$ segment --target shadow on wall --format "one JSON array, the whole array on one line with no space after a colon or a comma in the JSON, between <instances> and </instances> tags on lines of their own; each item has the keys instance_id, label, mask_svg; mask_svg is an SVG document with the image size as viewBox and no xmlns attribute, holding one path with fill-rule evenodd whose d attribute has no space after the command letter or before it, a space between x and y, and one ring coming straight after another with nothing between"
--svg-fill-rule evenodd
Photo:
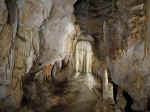
<instances>
[{"instance_id":1,"label":"shadow on wall","mask_svg":"<svg viewBox=\"0 0 150 112\"><path fill-rule=\"evenodd\" d=\"M123 89L123 96L125 99L127 103L126 104L125 109L124 107L125 112L136 112L131 109L131 107L132 103L133 105L133 100L129 94L125 91ZM118 88L119 90L119 86L114 83L113 84L114 89L113 87L114 98L115 104L119 103L117 101L117 97L119 93Z\"/></svg>"},{"instance_id":2,"label":"shadow on wall","mask_svg":"<svg viewBox=\"0 0 150 112\"><path fill-rule=\"evenodd\" d=\"M125 108L125 111L128 112L134 112L131 108L132 103L133 105L133 101L131 97L128 93L124 91L123 94L126 100L127 100L127 104Z\"/></svg>"}]
</instances>

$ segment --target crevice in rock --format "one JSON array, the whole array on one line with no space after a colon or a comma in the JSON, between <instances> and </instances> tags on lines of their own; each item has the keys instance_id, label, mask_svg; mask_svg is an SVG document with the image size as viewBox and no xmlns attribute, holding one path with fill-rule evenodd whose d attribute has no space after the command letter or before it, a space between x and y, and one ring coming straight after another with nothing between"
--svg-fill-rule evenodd
<instances>
[{"instance_id":1,"label":"crevice in rock","mask_svg":"<svg viewBox=\"0 0 150 112\"><path fill-rule=\"evenodd\" d=\"M8 19L7 23L10 24L14 24L16 21L17 14L16 9L17 11L17 5L16 0L5 0L6 5L8 10Z\"/></svg>"},{"instance_id":2,"label":"crevice in rock","mask_svg":"<svg viewBox=\"0 0 150 112\"><path fill-rule=\"evenodd\" d=\"M150 111L150 98L148 98L147 106L147 110Z\"/></svg>"},{"instance_id":3,"label":"crevice in rock","mask_svg":"<svg viewBox=\"0 0 150 112\"><path fill-rule=\"evenodd\" d=\"M118 88L118 84L117 86L114 82L113 85L113 91L115 104L117 104L117 98Z\"/></svg>"},{"instance_id":4,"label":"crevice in rock","mask_svg":"<svg viewBox=\"0 0 150 112\"><path fill-rule=\"evenodd\" d=\"M134 112L131 108L132 103L133 105L133 100L129 94L125 91L124 90L123 94L127 102L125 109L126 112Z\"/></svg>"},{"instance_id":5,"label":"crevice in rock","mask_svg":"<svg viewBox=\"0 0 150 112\"><path fill-rule=\"evenodd\" d=\"M118 84L113 83L113 88L114 92L113 90L114 94L114 98L115 104L120 105L119 107L123 104L119 104L122 103L123 98L122 100L123 96L124 97L126 101L126 104L123 110L126 112L134 112L131 107L132 103L133 105L133 100L131 96L124 90L117 85Z\"/></svg>"},{"instance_id":6,"label":"crevice in rock","mask_svg":"<svg viewBox=\"0 0 150 112\"><path fill-rule=\"evenodd\" d=\"M30 101L25 97L25 94L24 94L21 101L21 107L23 107L27 105L27 103L28 105Z\"/></svg>"}]
</instances>

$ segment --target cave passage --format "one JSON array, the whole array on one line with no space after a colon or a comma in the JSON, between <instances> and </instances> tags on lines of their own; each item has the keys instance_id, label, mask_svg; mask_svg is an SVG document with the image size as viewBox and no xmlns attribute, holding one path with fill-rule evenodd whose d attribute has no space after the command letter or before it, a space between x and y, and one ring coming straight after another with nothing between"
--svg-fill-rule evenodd
<instances>
[{"instance_id":1,"label":"cave passage","mask_svg":"<svg viewBox=\"0 0 150 112\"><path fill-rule=\"evenodd\" d=\"M150 92L150 69L150 51L149 47L150 39L149 37L150 33L150 0L0 0L0 112L136 112L133 110L140 110L140 112L145 112L150 111L150 97L148 96Z\"/></svg>"}]
</instances>

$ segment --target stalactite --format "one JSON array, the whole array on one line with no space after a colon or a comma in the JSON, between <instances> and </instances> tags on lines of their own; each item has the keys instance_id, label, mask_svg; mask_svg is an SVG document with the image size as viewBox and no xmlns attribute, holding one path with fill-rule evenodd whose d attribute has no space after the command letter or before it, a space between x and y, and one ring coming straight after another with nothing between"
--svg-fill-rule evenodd
<instances>
[{"instance_id":1,"label":"stalactite","mask_svg":"<svg viewBox=\"0 0 150 112\"><path fill-rule=\"evenodd\" d=\"M76 46L75 61L76 59L75 63L76 61L75 66L76 73L77 72L91 73L92 71L92 54L93 56L92 48L90 43L86 41L79 41Z\"/></svg>"},{"instance_id":2,"label":"stalactite","mask_svg":"<svg viewBox=\"0 0 150 112\"><path fill-rule=\"evenodd\" d=\"M86 84L90 90L91 90L96 83L94 77L92 75L92 59L93 53L91 44L87 41L79 41L76 45L75 60L75 72L76 70L75 78L77 78L81 73L86 75Z\"/></svg>"},{"instance_id":3,"label":"stalactite","mask_svg":"<svg viewBox=\"0 0 150 112\"><path fill-rule=\"evenodd\" d=\"M104 89L104 90L108 88L108 76L107 69L104 70L103 85Z\"/></svg>"},{"instance_id":4,"label":"stalactite","mask_svg":"<svg viewBox=\"0 0 150 112\"><path fill-rule=\"evenodd\" d=\"M15 53L14 54L15 50L14 52L15 48L15 44L16 36L18 25L18 11L19 13L17 5L16 0L7 0L5 1L7 6L8 12L8 24L12 25L11 26L12 32L12 36L10 49L9 53L10 52L9 58L8 62L9 60L8 66L9 64L8 70L9 68L9 72L8 72L11 77L12 77L13 70L14 66L14 59L15 61L14 57Z\"/></svg>"},{"instance_id":5,"label":"stalactite","mask_svg":"<svg viewBox=\"0 0 150 112\"><path fill-rule=\"evenodd\" d=\"M17 0L5 0L6 4L7 4L8 14L8 19L7 23L11 26L12 35L11 36L11 42L9 54L9 61L8 66L9 64L8 71L8 76L12 77L11 78L11 80L8 86L7 91L7 95L11 97L8 98L10 98L10 102L14 104L14 106L19 107L22 96L22 92L21 87L22 81L21 77L23 73L24 74L25 70L24 72L24 67L23 65L24 59L22 59L18 56L17 55L17 49L18 49L16 44L17 40L19 40L16 35L17 34L19 19L18 15L19 15L18 5L17 4Z\"/></svg>"},{"instance_id":6,"label":"stalactite","mask_svg":"<svg viewBox=\"0 0 150 112\"><path fill-rule=\"evenodd\" d=\"M150 39L149 37L150 33L150 27L149 29L150 23L150 19L149 21L150 17L150 10L149 12L150 8L149 6L150 2L149 0L145 0L145 6L144 4L146 17L145 22L147 22L146 29L147 31L145 33L145 40L144 38L145 43L144 48L144 52L145 56L144 56L145 58L148 54L149 47Z\"/></svg>"},{"instance_id":7,"label":"stalactite","mask_svg":"<svg viewBox=\"0 0 150 112\"><path fill-rule=\"evenodd\" d=\"M26 72L27 74L30 70L33 64L34 59L35 55L34 57L34 51L32 50L31 49L30 56L27 57L26 62Z\"/></svg>"},{"instance_id":8,"label":"stalactite","mask_svg":"<svg viewBox=\"0 0 150 112\"><path fill-rule=\"evenodd\" d=\"M112 16L114 17L115 4L115 0L112 0Z\"/></svg>"},{"instance_id":9,"label":"stalactite","mask_svg":"<svg viewBox=\"0 0 150 112\"><path fill-rule=\"evenodd\" d=\"M31 52L32 46L33 41L32 43L33 40L33 31L34 30L30 29L26 31L25 32L25 40L26 40L25 44L24 55L28 57L28 55L29 57ZM29 34L29 35L28 36L28 34Z\"/></svg>"},{"instance_id":10,"label":"stalactite","mask_svg":"<svg viewBox=\"0 0 150 112\"><path fill-rule=\"evenodd\" d=\"M73 59L73 55L76 49L76 45L78 41L78 39L80 32L80 26L79 25L75 25L75 32L74 37L72 41L71 51L70 56L69 60L70 59ZM75 65L73 61L75 60L70 60L70 61L73 67Z\"/></svg>"},{"instance_id":11,"label":"stalactite","mask_svg":"<svg viewBox=\"0 0 150 112\"><path fill-rule=\"evenodd\" d=\"M27 57L26 62L26 72L28 73L31 68L35 57L34 53L35 51L33 47L33 29L28 29L30 30L25 31L25 41L26 39L25 45L25 49L23 50L24 52L24 56L26 56ZM28 33L29 35L30 36L27 35Z\"/></svg>"},{"instance_id":12,"label":"stalactite","mask_svg":"<svg viewBox=\"0 0 150 112\"><path fill-rule=\"evenodd\" d=\"M46 65L43 67L43 69L44 79L47 80L51 75L52 67L54 67L50 64Z\"/></svg>"}]
</instances>

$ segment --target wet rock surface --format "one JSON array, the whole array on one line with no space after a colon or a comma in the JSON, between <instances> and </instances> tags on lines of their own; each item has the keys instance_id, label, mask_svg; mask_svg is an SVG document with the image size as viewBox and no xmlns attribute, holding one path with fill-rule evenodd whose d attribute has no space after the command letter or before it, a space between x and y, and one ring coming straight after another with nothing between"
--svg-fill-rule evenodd
<instances>
[{"instance_id":1,"label":"wet rock surface","mask_svg":"<svg viewBox=\"0 0 150 112\"><path fill-rule=\"evenodd\" d=\"M84 112L128 112L137 111L145 112L149 110L150 84L149 85L150 80L149 73L150 75L149 52L149 27L149 10L148 1L130 0L127 1L121 0L41 0L0 0L0 108L2 112ZM106 93L112 97L110 99L105 100ZM81 43L88 43L79 47L75 47ZM89 49L92 53L92 55L88 55ZM105 70L107 70L107 75L105 78ZM104 90L104 86L108 86L106 90ZM115 88L114 84L119 87ZM85 71L81 71L84 67ZM81 66L76 66L77 64Z\"/></svg>"}]
</instances>

